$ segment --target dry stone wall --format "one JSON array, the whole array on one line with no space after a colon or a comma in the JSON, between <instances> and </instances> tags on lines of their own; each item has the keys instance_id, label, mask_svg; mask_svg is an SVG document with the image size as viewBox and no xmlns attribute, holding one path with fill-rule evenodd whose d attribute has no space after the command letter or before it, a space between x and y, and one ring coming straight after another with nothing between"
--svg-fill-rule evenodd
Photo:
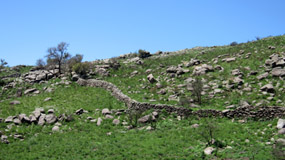
<instances>
[{"instance_id":1,"label":"dry stone wall","mask_svg":"<svg viewBox=\"0 0 285 160\"><path fill-rule=\"evenodd\" d=\"M260 108L249 106L251 107L239 107L233 110L225 110L223 111L207 109L203 110L193 111L190 109L163 104L159 104L141 103L134 100L124 94L113 84L105 81L92 79L86 80L82 79L78 79L77 83L80 85L84 86L97 87L103 88L112 93L113 96L120 101L124 102L128 107L130 109L132 109L144 111L150 109L160 110L164 110L170 113L176 113L179 115L195 115L201 117L218 117L237 118L241 118L264 119L270 119L278 117L285 117L285 108L283 107L258 107Z\"/></svg>"}]
</instances>

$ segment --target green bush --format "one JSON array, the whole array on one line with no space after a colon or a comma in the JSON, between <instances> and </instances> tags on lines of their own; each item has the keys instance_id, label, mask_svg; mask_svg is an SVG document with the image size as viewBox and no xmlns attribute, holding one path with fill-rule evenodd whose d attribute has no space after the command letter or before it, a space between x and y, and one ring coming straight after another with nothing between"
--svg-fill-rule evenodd
<instances>
[{"instance_id":1,"label":"green bush","mask_svg":"<svg viewBox=\"0 0 285 160\"><path fill-rule=\"evenodd\" d=\"M72 69L73 71L81 76L85 76L90 68L90 64L85 62L86 63L78 63L74 65L73 65Z\"/></svg>"},{"instance_id":2,"label":"green bush","mask_svg":"<svg viewBox=\"0 0 285 160\"><path fill-rule=\"evenodd\" d=\"M150 52L140 49L139 52L139 58L142 58L143 59L151 56Z\"/></svg>"}]
</instances>

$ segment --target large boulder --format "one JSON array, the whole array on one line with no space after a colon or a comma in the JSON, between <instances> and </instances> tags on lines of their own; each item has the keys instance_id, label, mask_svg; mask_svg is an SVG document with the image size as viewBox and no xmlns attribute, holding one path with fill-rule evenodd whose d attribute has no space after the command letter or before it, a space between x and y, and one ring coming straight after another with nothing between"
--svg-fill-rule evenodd
<instances>
[{"instance_id":1,"label":"large boulder","mask_svg":"<svg viewBox=\"0 0 285 160\"><path fill-rule=\"evenodd\" d=\"M157 82L157 81L152 74L149 74L147 77L147 78L150 83L154 83Z\"/></svg>"},{"instance_id":2,"label":"large boulder","mask_svg":"<svg viewBox=\"0 0 285 160\"><path fill-rule=\"evenodd\" d=\"M261 91L265 91L269 93L274 93L275 92L274 88L272 84L268 84L264 85L262 88L261 86Z\"/></svg>"},{"instance_id":3,"label":"large boulder","mask_svg":"<svg viewBox=\"0 0 285 160\"><path fill-rule=\"evenodd\" d=\"M210 72L214 71L213 67L211 65L203 64L200 66L196 66L194 69L193 74L196 75L202 75L207 73Z\"/></svg>"},{"instance_id":4,"label":"large boulder","mask_svg":"<svg viewBox=\"0 0 285 160\"><path fill-rule=\"evenodd\" d=\"M274 68L271 72L272 76L277 77L281 77L285 76L285 69L278 68Z\"/></svg>"},{"instance_id":5,"label":"large boulder","mask_svg":"<svg viewBox=\"0 0 285 160\"><path fill-rule=\"evenodd\" d=\"M51 124L55 123L57 121L57 117L53 114L49 114L47 115L46 115L45 119L46 123Z\"/></svg>"},{"instance_id":6,"label":"large boulder","mask_svg":"<svg viewBox=\"0 0 285 160\"><path fill-rule=\"evenodd\" d=\"M111 114L111 112L108 108L104 108L102 111L102 115L106 115Z\"/></svg>"},{"instance_id":7,"label":"large boulder","mask_svg":"<svg viewBox=\"0 0 285 160\"><path fill-rule=\"evenodd\" d=\"M285 119L279 119L277 123L277 127L278 129L285 128Z\"/></svg>"}]
</instances>

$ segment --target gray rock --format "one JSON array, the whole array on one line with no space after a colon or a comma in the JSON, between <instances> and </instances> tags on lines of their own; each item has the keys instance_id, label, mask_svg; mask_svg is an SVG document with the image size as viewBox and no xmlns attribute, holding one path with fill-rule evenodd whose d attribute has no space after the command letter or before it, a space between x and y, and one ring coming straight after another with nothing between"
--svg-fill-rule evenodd
<instances>
[{"instance_id":1,"label":"gray rock","mask_svg":"<svg viewBox=\"0 0 285 160\"><path fill-rule=\"evenodd\" d=\"M37 118L33 115L30 115L29 118L30 122L35 123L37 122Z\"/></svg>"},{"instance_id":2,"label":"gray rock","mask_svg":"<svg viewBox=\"0 0 285 160\"><path fill-rule=\"evenodd\" d=\"M54 132L59 132L60 130L59 125L58 127L57 125L53 127L52 130Z\"/></svg>"},{"instance_id":3,"label":"gray rock","mask_svg":"<svg viewBox=\"0 0 285 160\"><path fill-rule=\"evenodd\" d=\"M48 97L44 99L44 102L50 101L51 99L52 98Z\"/></svg>"},{"instance_id":4,"label":"gray rock","mask_svg":"<svg viewBox=\"0 0 285 160\"><path fill-rule=\"evenodd\" d=\"M278 129L285 128L285 119L278 119L277 126Z\"/></svg>"},{"instance_id":5,"label":"gray rock","mask_svg":"<svg viewBox=\"0 0 285 160\"><path fill-rule=\"evenodd\" d=\"M284 146L285 146L285 139L281 138L280 138L276 140L276 143L281 145Z\"/></svg>"},{"instance_id":6,"label":"gray rock","mask_svg":"<svg viewBox=\"0 0 285 160\"><path fill-rule=\"evenodd\" d=\"M22 103L20 101L14 100L15 101L11 101L10 104L12 105L16 105Z\"/></svg>"},{"instance_id":7,"label":"gray rock","mask_svg":"<svg viewBox=\"0 0 285 160\"><path fill-rule=\"evenodd\" d=\"M23 135L19 134L14 134L14 139L23 139L24 138Z\"/></svg>"},{"instance_id":8,"label":"gray rock","mask_svg":"<svg viewBox=\"0 0 285 160\"><path fill-rule=\"evenodd\" d=\"M38 110L34 111L33 112L33 113L36 119L37 119L41 116L41 112Z\"/></svg>"},{"instance_id":9,"label":"gray rock","mask_svg":"<svg viewBox=\"0 0 285 160\"><path fill-rule=\"evenodd\" d=\"M107 119L112 119L115 118L111 115L108 114L104 117Z\"/></svg>"},{"instance_id":10,"label":"gray rock","mask_svg":"<svg viewBox=\"0 0 285 160\"><path fill-rule=\"evenodd\" d=\"M75 114L80 115L84 113L84 112L83 108L79 108L81 109L76 110Z\"/></svg>"},{"instance_id":11,"label":"gray rock","mask_svg":"<svg viewBox=\"0 0 285 160\"><path fill-rule=\"evenodd\" d=\"M45 124L45 120L46 116L45 114L41 114L38 121L38 125L44 126L43 125Z\"/></svg>"},{"instance_id":12,"label":"gray rock","mask_svg":"<svg viewBox=\"0 0 285 160\"><path fill-rule=\"evenodd\" d=\"M211 155L212 153L215 149L212 147L207 147L204 151L205 154L207 155Z\"/></svg>"},{"instance_id":13,"label":"gray rock","mask_svg":"<svg viewBox=\"0 0 285 160\"><path fill-rule=\"evenodd\" d=\"M226 58L221 61L232 62L236 60L236 58L234 57L230 58Z\"/></svg>"},{"instance_id":14,"label":"gray rock","mask_svg":"<svg viewBox=\"0 0 285 160\"><path fill-rule=\"evenodd\" d=\"M71 79L73 81L77 81L79 79L79 75L75 74L74 74Z\"/></svg>"},{"instance_id":15,"label":"gray rock","mask_svg":"<svg viewBox=\"0 0 285 160\"><path fill-rule=\"evenodd\" d=\"M102 111L102 115L112 114L111 113L111 112L108 108L104 108Z\"/></svg>"},{"instance_id":16,"label":"gray rock","mask_svg":"<svg viewBox=\"0 0 285 160\"><path fill-rule=\"evenodd\" d=\"M41 113L45 113L44 109L42 108L36 108L35 111L39 111Z\"/></svg>"},{"instance_id":17,"label":"gray rock","mask_svg":"<svg viewBox=\"0 0 285 160\"><path fill-rule=\"evenodd\" d=\"M267 78L269 74L267 73L269 72L266 72L262 74L256 77L258 78L256 79L261 80Z\"/></svg>"},{"instance_id":18,"label":"gray rock","mask_svg":"<svg viewBox=\"0 0 285 160\"><path fill-rule=\"evenodd\" d=\"M147 78L150 83L154 83L157 82L157 81L152 74L149 74L147 77Z\"/></svg>"},{"instance_id":19,"label":"gray rock","mask_svg":"<svg viewBox=\"0 0 285 160\"><path fill-rule=\"evenodd\" d=\"M21 123L21 121L17 118L16 117L13 121L15 125L20 125Z\"/></svg>"},{"instance_id":20,"label":"gray rock","mask_svg":"<svg viewBox=\"0 0 285 160\"><path fill-rule=\"evenodd\" d=\"M120 122L120 120L118 119L114 119L112 123L116 125L118 125Z\"/></svg>"},{"instance_id":21,"label":"gray rock","mask_svg":"<svg viewBox=\"0 0 285 160\"><path fill-rule=\"evenodd\" d=\"M194 69L193 74L196 75L202 75L207 73L210 72L214 71L213 67L209 65L205 64L200 65L202 66L196 66Z\"/></svg>"},{"instance_id":22,"label":"gray rock","mask_svg":"<svg viewBox=\"0 0 285 160\"><path fill-rule=\"evenodd\" d=\"M190 126L193 128L198 128L199 126L199 124L194 124Z\"/></svg>"},{"instance_id":23,"label":"gray rock","mask_svg":"<svg viewBox=\"0 0 285 160\"><path fill-rule=\"evenodd\" d=\"M274 68L271 73L273 77L274 76L277 77L281 77L285 76L285 69L278 68Z\"/></svg>"},{"instance_id":24,"label":"gray rock","mask_svg":"<svg viewBox=\"0 0 285 160\"><path fill-rule=\"evenodd\" d=\"M14 118L13 116L8 116L5 120L4 122L7 123L12 123Z\"/></svg>"},{"instance_id":25,"label":"gray rock","mask_svg":"<svg viewBox=\"0 0 285 160\"><path fill-rule=\"evenodd\" d=\"M231 71L232 75L236 76L243 75L243 74L239 69L235 69Z\"/></svg>"},{"instance_id":26,"label":"gray rock","mask_svg":"<svg viewBox=\"0 0 285 160\"><path fill-rule=\"evenodd\" d=\"M285 128L281 128L278 132L278 134L282 135L285 134Z\"/></svg>"},{"instance_id":27,"label":"gray rock","mask_svg":"<svg viewBox=\"0 0 285 160\"><path fill-rule=\"evenodd\" d=\"M97 126L100 126L103 120L101 120L103 119L99 117L97 120Z\"/></svg>"},{"instance_id":28,"label":"gray rock","mask_svg":"<svg viewBox=\"0 0 285 160\"><path fill-rule=\"evenodd\" d=\"M38 90L35 88L30 88L32 89L28 89L24 91L25 96L27 94L28 94L32 93Z\"/></svg>"},{"instance_id":29,"label":"gray rock","mask_svg":"<svg viewBox=\"0 0 285 160\"><path fill-rule=\"evenodd\" d=\"M138 119L138 122L141 123L146 123L150 121L150 115L145 115L147 116L144 116Z\"/></svg>"},{"instance_id":30,"label":"gray rock","mask_svg":"<svg viewBox=\"0 0 285 160\"><path fill-rule=\"evenodd\" d=\"M264 85L262 88L261 86L261 91L265 91L269 93L274 93L275 92L274 88L272 84L268 84Z\"/></svg>"},{"instance_id":31,"label":"gray rock","mask_svg":"<svg viewBox=\"0 0 285 160\"><path fill-rule=\"evenodd\" d=\"M9 144L8 137L9 136L3 135L1 137L1 142L7 144Z\"/></svg>"},{"instance_id":32,"label":"gray rock","mask_svg":"<svg viewBox=\"0 0 285 160\"><path fill-rule=\"evenodd\" d=\"M46 112L49 114L56 112L53 110L55 109L50 109Z\"/></svg>"},{"instance_id":33,"label":"gray rock","mask_svg":"<svg viewBox=\"0 0 285 160\"><path fill-rule=\"evenodd\" d=\"M46 115L45 119L46 123L51 124L55 123L57 121L57 117L53 114L49 114L47 115Z\"/></svg>"}]
</instances>

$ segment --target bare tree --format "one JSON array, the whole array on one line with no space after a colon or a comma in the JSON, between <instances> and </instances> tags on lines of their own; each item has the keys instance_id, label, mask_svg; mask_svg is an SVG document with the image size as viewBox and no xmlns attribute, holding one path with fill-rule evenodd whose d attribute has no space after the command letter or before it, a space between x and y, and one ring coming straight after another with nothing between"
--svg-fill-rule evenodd
<instances>
[{"instance_id":1,"label":"bare tree","mask_svg":"<svg viewBox=\"0 0 285 160\"><path fill-rule=\"evenodd\" d=\"M195 98L196 96L196 100L200 105L202 102L202 98L203 84L200 78L196 77L196 78L193 84L192 85L193 89L192 93Z\"/></svg>"},{"instance_id":2,"label":"bare tree","mask_svg":"<svg viewBox=\"0 0 285 160\"><path fill-rule=\"evenodd\" d=\"M46 64L44 60L42 59L38 59L36 62L36 66L43 68Z\"/></svg>"},{"instance_id":3,"label":"bare tree","mask_svg":"<svg viewBox=\"0 0 285 160\"><path fill-rule=\"evenodd\" d=\"M0 59L0 69L4 68L8 63L3 59Z\"/></svg>"},{"instance_id":4,"label":"bare tree","mask_svg":"<svg viewBox=\"0 0 285 160\"><path fill-rule=\"evenodd\" d=\"M63 64L68 60L66 59L70 58L70 54L67 51L68 44L64 42L62 42L56 47L52 47L47 49L49 50L47 51L49 54L45 56L52 62L56 62L57 66L58 64L59 73L62 73L62 64Z\"/></svg>"}]
</instances>

